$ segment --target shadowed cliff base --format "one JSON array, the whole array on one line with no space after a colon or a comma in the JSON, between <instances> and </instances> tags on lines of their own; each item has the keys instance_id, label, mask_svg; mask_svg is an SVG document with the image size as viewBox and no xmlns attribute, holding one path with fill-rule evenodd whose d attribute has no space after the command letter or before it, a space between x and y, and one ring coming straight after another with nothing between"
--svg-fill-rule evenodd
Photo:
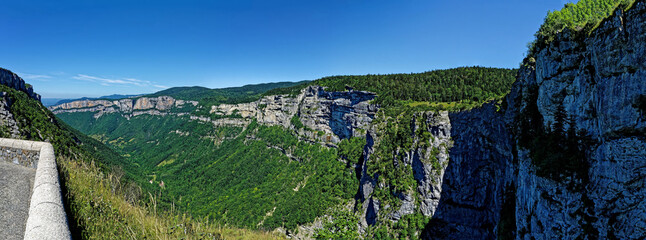
<instances>
[{"instance_id":1,"label":"shadowed cliff base","mask_svg":"<svg viewBox=\"0 0 646 240\"><path fill-rule=\"evenodd\" d=\"M501 205L502 193L505 186L512 179L504 177L513 174L512 160L511 137L503 120L504 114L496 111L496 106L490 103L474 110L452 113L449 116L451 123L451 139L455 142L449 153L450 158L443 177L442 194L439 204L431 220L424 229L422 236L427 239L494 239L496 226L500 217L499 209Z\"/></svg>"}]
</instances>

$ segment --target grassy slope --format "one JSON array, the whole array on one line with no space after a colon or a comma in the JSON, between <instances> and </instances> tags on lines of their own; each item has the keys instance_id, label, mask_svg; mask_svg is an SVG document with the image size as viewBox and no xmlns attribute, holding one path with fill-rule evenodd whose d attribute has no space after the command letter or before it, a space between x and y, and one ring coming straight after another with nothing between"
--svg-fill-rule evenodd
<instances>
[{"instance_id":1,"label":"grassy slope","mask_svg":"<svg viewBox=\"0 0 646 240\"><path fill-rule=\"evenodd\" d=\"M144 196L151 199L146 206L140 206L126 200L124 196L132 194L139 187L122 183L114 173L106 174L91 162L72 160L63 157L58 159L70 204L78 230L75 237L85 239L223 239L280 239L281 237L267 233L233 228L214 223L207 220L191 218L185 214L181 214L173 210L164 212L157 210L155 195Z\"/></svg>"}]
</instances>

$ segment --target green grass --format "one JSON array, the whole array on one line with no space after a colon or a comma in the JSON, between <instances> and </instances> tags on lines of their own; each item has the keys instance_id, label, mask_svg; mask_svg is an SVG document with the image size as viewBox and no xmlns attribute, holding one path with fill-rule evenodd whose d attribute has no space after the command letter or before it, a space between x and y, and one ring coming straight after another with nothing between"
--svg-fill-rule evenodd
<instances>
[{"instance_id":1,"label":"green grass","mask_svg":"<svg viewBox=\"0 0 646 240\"><path fill-rule=\"evenodd\" d=\"M79 237L83 239L284 239L278 235L265 232L233 228L212 222L207 219L197 219L178 212L173 208L168 211L162 211L157 208L156 197L151 194L144 196L150 199L145 207L128 201L122 196L131 196L142 192L138 186L122 182L120 176L113 173L106 173L101 170L92 162L73 160L64 157L57 159L67 193L67 198L75 221L71 224L77 227Z\"/></svg>"}]
</instances>

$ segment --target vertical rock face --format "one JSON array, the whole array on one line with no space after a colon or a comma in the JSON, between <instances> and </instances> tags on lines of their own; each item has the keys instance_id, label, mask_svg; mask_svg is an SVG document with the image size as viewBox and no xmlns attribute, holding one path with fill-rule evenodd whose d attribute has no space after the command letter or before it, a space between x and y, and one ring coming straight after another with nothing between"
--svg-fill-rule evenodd
<instances>
[{"instance_id":1,"label":"vertical rock face","mask_svg":"<svg viewBox=\"0 0 646 240\"><path fill-rule=\"evenodd\" d=\"M500 217L501 201L504 188L513 181L514 168L512 164L512 137L506 126L503 113L496 111L496 107L492 104L486 104L482 107L468 111L449 113L450 135L453 143L448 153L448 165L444 170L441 192L437 194L439 202L430 222L422 235L429 239L492 239L496 236L495 229Z\"/></svg>"},{"instance_id":2,"label":"vertical rock face","mask_svg":"<svg viewBox=\"0 0 646 240\"><path fill-rule=\"evenodd\" d=\"M556 40L538 52L534 63L529 63L520 69L518 78L506 100L508 106L504 114L496 113L491 105L465 112L450 114L451 136L454 142L449 154L450 160L445 170L439 204L423 236L429 239L492 239L497 237L504 193L510 185L515 191L515 233L517 239L639 239L646 235L646 18L646 3L638 0L628 12L619 11L605 21L589 36L577 39L567 30L557 36ZM584 147L586 161L589 165L585 181L578 181L567 175L562 182L538 176L528 150L518 146L514 134L509 132L527 107L532 104L536 106L544 127L553 126L557 110L561 104L577 131L587 133L593 141ZM579 187L572 188L572 181Z\"/></svg>"},{"instance_id":3,"label":"vertical rock face","mask_svg":"<svg viewBox=\"0 0 646 240\"><path fill-rule=\"evenodd\" d=\"M379 144L380 139L374 140L372 136L379 135L376 129L368 132L367 144L364 153L365 160L362 167L359 195L362 205L360 222L361 230L375 223L377 219L389 219L397 222L402 216L418 212L433 218L423 232L423 237L429 239L489 239L497 237L495 230L499 221L502 202L502 196L506 186L513 184L514 174L512 143L512 136L506 125L504 112L498 112L495 104L486 104L482 107L468 111L450 113L445 111L416 113L412 121L413 132L429 132L431 137L427 144L415 134L411 137L413 141L411 149L404 153L403 163L412 167L417 186L415 192L397 193L401 203L396 210L387 205L383 206L372 196L374 189L388 187L379 185L377 180L380 176L370 176L365 173L366 162L373 161L372 156L374 144ZM426 129L420 129L419 119L425 122Z\"/></svg>"},{"instance_id":4,"label":"vertical rock face","mask_svg":"<svg viewBox=\"0 0 646 240\"><path fill-rule=\"evenodd\" d=\"M40 101L41 98L39 94L34 93L33 88L30 86L25 84L24 80L14 73L8 70L1 68L0 69L0 84L5 85L14 89L25 92L30 97L38 101Z\"/></svg>"},{"instance_id":5,"label":"vertical rock face","mask_svg":"<svg viewBox=\"0 0 646 240\"><path fill-rule=\"evenodd\" d=\"M361 164L361 170L359 196L362 203L360 223L362 232L369 226L376 223L378 219L387 219L393 221L399 221L403 216L419 212L426 216L433 216L441 199L443 192L443 185L445 170L449 161L449 150L452 146L452 127L448 112L443 111L439 112L420 112L415 114L411 121L413 135L409 136L413 139L410 149L406 150L402 149L398 150L403 156L401 162L395 160L396 164L403 164L412 168L413 177L417 183L416 189L407 192L395 193L401 204L395 209L389 205L381 206L380 201L373 197L373 191L377 188L387 188L382 183L378 183L379 176L370 176L367 172L367 162L375 161L371 155L374 154L375 144L380 144L381 139L373 139L373 136L379 136L380 134L377 129L371 129L367 135L367 144L364 149L364 160ZM426 139L418 136L417 132L430 132L430 138Z\"/></svg>"},{"instance_id":6,"label":"vertical rock face","mask_svg":"<svg viewBox=\"0 0 646 240\"><path fill-rule=\"evenodd\" d=\"M638 0L627 13L619 10L583 40L575 40L567 30L559 34L555 40L537 54L535 64L522 68L517 81L510 96L510 110L517 115L527 104L528 95L535 94L538 111L544 120L543 125L548 126L555 121L557 106L562 105L567 115L573 119L576 130L586 132L594 142L585 146L588 182L581 183L581 188L574 190L563 183L537 176L528 151L521 148L518 152L518 163L516 215L518 239L534 239L551 238L572 239L580 237L595 239L639 239L646 235L646 113L644 109L646 98L646 3Z\"/></svg>"},{"instance_id":7,"label":"vertical rock face","mask_svg":"<svg viewBox=\"0 0 646 240\"><path fill-rule=\"evenodd\" d=\"M434 216L440 202L443 190L444 177L446 173L446 169L450 158L448 153L453 146L452 131L452 125L448 112L443 111L438 113L427 112L419 116L426 121L427 128L420 130L430 132L433 137L429 146L425 148L416 148L409 154L410 158L405 158L405 162L413 165L412 166L414 177L418 184L417 189L420 195L420 201L419 208L423 215L428 216ZM431 154L436 154L434 157L438 160L440 169L434 169L433 165L428 161L431 157ZM416 125L414 131L417 131L419 126ZM438 150L436 152L432 151L433 147Z\"/></svg>"},{"instance_id":8,"label":"vertical rock face","mask_svg":"<svg viewBox=\"0 0 646 240\"><path fill-rule=\"evenodd\" d=\"M304 90L299 111L303 124L310 127L332 133L341 138L348 138L353 136L362 135L356 132L357 129L367 130L377 111L377 106L368 103L377 96L372 93L360 91L338 92L326 92L322 87L312 86Z\"/></svg>"},{"instance_id":9,"label":"vertical rock face","mask_svg":"<svg viewBox=\"0 0 646 240\"><path fill-rule=\"evenodd\" d=\"M167 110L175 106L175 99L169 96L159 96L161 97L151 98L144 97L136 99L133 108L133 110L141 110L154 109L162 111Z\"/></svg>"},{"instance_id":10,"label":"vertical rock face","mask_svg":"<svg viewBox=\"0 0 646 240\"><path fill-rule=\"evenodd\" d=\"M92 108L99 107L97 106L108 107L113 106L113 102L106 100L78 100L80 101L75 101L67 103L65 103L55 106L50 107L50 110L62 109L63 110L73 109Z\"/></svg>"}]
</instances>

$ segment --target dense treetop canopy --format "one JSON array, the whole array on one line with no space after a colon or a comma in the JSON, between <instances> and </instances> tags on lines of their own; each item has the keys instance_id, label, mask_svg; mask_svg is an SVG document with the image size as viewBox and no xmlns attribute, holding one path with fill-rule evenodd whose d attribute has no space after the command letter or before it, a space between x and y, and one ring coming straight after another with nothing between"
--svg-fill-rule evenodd
<instances>
[{"instance_id":1,"label":"dense treetop canopy","mask_svg":"<svg viewBox=\"0 0 646 240\"><path fill-rule=\"evenodd\" d=\"M334 91L342 91L346 86L358 90L363 90L377 93L379 96L376 102L386 105L391 105L396 100L405 100L435 102L473 101L478 102L503 96L511 89L511 84L515 81L516 69L508 69L481 67L461 67L451 69L430 71L421 73L354 76L335 76L323 78L315 81L314 84L325 86Z\"/></svg>"},{"instance_id":2,"label":"dense treetop canopy","mask_svg":"<svg viewBox=\"0 0 646 240\"><path fill-rule=\"evenodd\" d=\"M480 103L488 100L499 99L508 93L515 78L517 69L512 69L481 67L462 67L450 69L429 71L421 73L409 73L366 75L349 75L325 77L312 82L285 88L270 90L264 95L281 94L296 94L304 87L310 84L324 86L329 91L341 91L352 90L367 91L377 93L376 103L386 106L396 106L402 103L415 104L415 102L457 102Z\"/></svg>"}]
</instances>

